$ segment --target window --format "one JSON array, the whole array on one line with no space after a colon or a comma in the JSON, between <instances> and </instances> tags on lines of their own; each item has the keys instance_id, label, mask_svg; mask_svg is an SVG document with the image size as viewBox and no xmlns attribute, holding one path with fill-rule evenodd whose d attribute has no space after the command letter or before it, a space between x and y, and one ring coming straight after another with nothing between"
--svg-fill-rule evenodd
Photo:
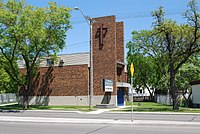
<instances>
[{"instance_id":1,"label":"window","mask_svg":"<svg viewBox=\"0 0 200 134\"><path fill-rule=\"evenodd\" d=\"M54 63L53 59L47 59L47 66L53 66L54 64Z\"/></svg>"},{"instance_id":2,"label":"window","mask_svg":"<svg viewBox=\"0 0 200 134\"><path fill-rule=\"evenodd\" d=\"M64 64L64 60L61 59L59 63L59 67L62 67Z\"/></svg>"}]
</instances>

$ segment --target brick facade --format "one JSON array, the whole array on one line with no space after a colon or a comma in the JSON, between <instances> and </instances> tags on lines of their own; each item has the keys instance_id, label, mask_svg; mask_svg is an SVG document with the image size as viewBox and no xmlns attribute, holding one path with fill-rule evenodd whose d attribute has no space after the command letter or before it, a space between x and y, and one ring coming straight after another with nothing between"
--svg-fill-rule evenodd
<instances>
[{"instance_id":1,"label":"brick facade","mask_svg":"<svg viewBox=\"0 0 200 134\"><path fill-rule=\"evenodd\" d=\"M117 59L116 52L116 23L115 16L107 16L109 17L105 17L95 18L96 23L93 24L93 28L92 32L93 38L93 58L94 78L94 95L104 95L105 93L103 89L103 82L102 84L103 79L107 79L115 81L114 82L114 90L112 93L112 95L116 95L116 83L117 79L116 74L115 76L117 70L116 63L116 57ZM101 27L105 29L106 27L107 29L107 31L104 30L102 31L104 35L103 39L102 44L100 44L100 36L96 36L101 34L98 31L98 29L102 28Z\"/></svg>"},{"instance_id":2,"label":"brick facade","mask_svg":"<svg viewBox=\"0 0 200 134\"><path fill-rule=\"evenodd\" d=\"M109 16L105 17L102 17L93 19L97 22L93 24L93 28L92 32L93 38L93 55L94 75L94 95L104 95L106 94L103 89L102 84L103 79L107 79L115 81L114 82L114 91L110 94L112 95L116 95L117 91L116 82L120 81L121 82L126 82L126 75L124 71L124 65L119 69L117 66L117 61L121 62L119 63L124 63L124 27L123 22L116 22L116 20L115 16ZM100 31L102 28L102 37L100 37L101 31ZM120 72L118 75L118 70L120 70Z\"/></svg>"},{"instance_id":3,"label":"brick facade","mask_svg":"<svg viewBox=\"0 0 200 134\"><path fill-rule=\"evenodd\" d=\"M88 65L76 65L74 66L52 67L44 67L40 68L33 82L33 87L30 96L84 96L88 95L88 91L89 85L88 86L89 80L88 81L89 77Z\"/></svg>"},{"instance_id":4,"label":"brick facade","mask_svg":"<svg viewBox=\"0 0 200 134\"><path fill-rule=\"evenodd\" d=\"M116 25L116 45L117 53L116 51L117 57L117 61L124 63L124 35L123 37L124 33L124 23L122 22L117 22Z\"/></svg>"},{"instance_id":5,"label":"brick facade","mask_svg":"<svg viewBox=\"0 0 200 134\"><path fill-rule=\"evenodd\" d=\"M92 37L93 59L93 94L94 96L93 101L93 105L100 104L110 104L108 103L116 104L117 94L117 82L126 82L126 75L124 71L125 67L124 62L124 27L123 22L116 22L116 16L105 16L107 17L92 18L96 21L92 25ZM48 67L41 67L33 83L33 90L29 96L47 96L72 97L71 100L74 99L74 102L81 102L83 105L88 103L87 98L89 94L89 69L88 64L72 65L68 65L60 67L56 66ZM105 92L103 88L103 79L112 80L114 83L113 88L113 92ZM84 98L76 101L73 97L80 96ZM53 101L52 104L56 104Z\"/></svg>"},{"instance_id":6,"label":"brick facade","mask_svg":"<svg viewBox=\"0 0 200 134\"><path fill-rule=\"evenodd\" d=\"M116 51L117 57L117 62L121 63L123 64L124 62L124 23L122 22L117 22L116 25L117 23L116 34L116 43L117 53ZM121 66L117 68L117 81L120 82L127 82L127 77L125 71L125 65L122 65Z\"/></svg>"}]
</instances>

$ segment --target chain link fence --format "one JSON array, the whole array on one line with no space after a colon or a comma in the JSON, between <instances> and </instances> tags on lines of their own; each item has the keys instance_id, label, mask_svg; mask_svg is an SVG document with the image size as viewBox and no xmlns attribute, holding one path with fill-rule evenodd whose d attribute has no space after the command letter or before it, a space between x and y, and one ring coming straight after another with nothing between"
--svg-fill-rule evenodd
<instances>
[{"instance_id":1,"label":"chain link fence","mask_svg":"<svg viewBox=\"0 0 200 134\"><path fill-rule=\"evenodd\" d=\"M12 103L17 102L17 98L16 94L10 93L6 94L0 94L0 104Z\"/></svg>"},{"instance_id":2,"label":"chain link fence","mask_svg":"<svg viewBox=\"0 0 200 134\"><path fill-rule=\"evenodd\" d=\"M172 99L171 96L165 95L156 94L154 97L155 102L162 104L169 105L173 104L172 103Z\"/></svg>"}]
</instances>

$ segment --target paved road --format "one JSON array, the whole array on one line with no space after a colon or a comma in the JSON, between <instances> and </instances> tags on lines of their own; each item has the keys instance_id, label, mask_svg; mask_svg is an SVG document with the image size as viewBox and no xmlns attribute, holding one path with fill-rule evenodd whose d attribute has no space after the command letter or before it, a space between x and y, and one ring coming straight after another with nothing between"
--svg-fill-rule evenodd
<instances>
[{"instance_id":1,"label":"paved road","mask_svg":"<svg viewBox=\"0 0 200 134\"><path fill-rule=\"evenodd\" d=\"M166 113L149 113L133 112L133 123L131 120L131 113L127 113L105 112L91 112L87 113L79 112L80 113L61 111L8 111L0 111L0 134L33 134L37 133L48 134L113 134L124 134L122 133L131 134L167 134L199 134L200 130L200 114Z\"/></svg>"},{"instance_id":2,"label":"paved road","mask_svg":"<svg viewBox=\"0 0 200 134\"><path fill-rule=\"evenodd\" d=\"M24 122L0 122L0 134L199 134L200 130L200 127L194 126L176 126L152 125L135 125L128 124L130 125L110 124L78 124L58 123L44 123Z\"/></svg>"},{"instance_id":3,"label":"paved road","mask_svg":"<svg viewBox=\"0 0 200 134\"><path fill-rule=\"evenodd\" d=\"M122 120L130 120L131 116L131 113L115 113L107 112L99 114L80 113L68 112L52 112L46 111L48 112L42 111L23 111L25 112L20 112L16 113L12 112L0 112L0 116L8 116L27 117L42 117L61 118L69 118L88 119L105 119ZM133 113L133 119L136 120L147 120L166 121L173 121L190 122L199 122L200 124L200 113L198 114L179 114L157 113Z\"/></svg>"},{"instance_id":4,"label":"paved road","mask_svg":"<svg viewBox=\"0 0 200 134\"><path fill-rule=\"evenodd\" d=\"M180 114L158 113L133 113L134 119L133 123L130 121L131 113L115 113L107 112L99 114L91 113L84 113L64 112L60 111L55 112L49 111L23 111L19 112L0 112L0 134L23 134L21 133L30 134L40 133L45 134L113 134L111 133L120 134L124 133L129 134L146 134L144 133L153 134L161 134L159 133L166 134L199 134L200 130L200 114Z\"/></svg>"}]
</instances>

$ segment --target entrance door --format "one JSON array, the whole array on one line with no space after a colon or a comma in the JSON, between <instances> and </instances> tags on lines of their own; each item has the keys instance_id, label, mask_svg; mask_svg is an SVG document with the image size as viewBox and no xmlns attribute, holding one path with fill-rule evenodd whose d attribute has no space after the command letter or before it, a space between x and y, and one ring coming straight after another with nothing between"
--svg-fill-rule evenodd
<instances>
[{"instance_id":1,"label":"entrance door","mask_svg":"<svg viewBox=\"0 0 200 134\"><path fill-rule=\"evenodd\" d=\"M117 105L119 106L123 106L124 104L124 90L119 88L118 87L117 94Z\"/></svg>"}]
</instances>

